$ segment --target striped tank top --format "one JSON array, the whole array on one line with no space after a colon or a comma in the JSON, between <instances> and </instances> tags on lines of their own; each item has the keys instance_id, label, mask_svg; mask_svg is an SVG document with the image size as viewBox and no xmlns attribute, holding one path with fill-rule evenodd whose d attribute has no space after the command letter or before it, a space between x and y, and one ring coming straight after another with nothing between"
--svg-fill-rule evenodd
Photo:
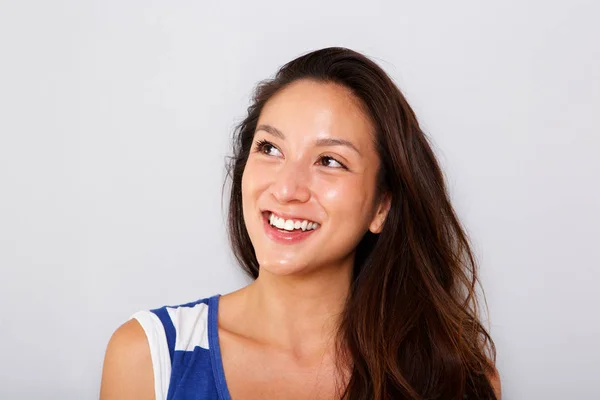
<instances>
[{"instance_id":1,"label":"striped tank top","mask_svg":"<svg viewBox=\"0 0 600 400\"><path fill-rule=\"evenodd\" d=\"M153 368L155 399L161 400L231 400L226 384L218 338L218 308L220 293L211 297L176 306L166 306L152 310L139 311L132 316L140 323L146 335L149 345Z\"/></svg>"}]
</instances>

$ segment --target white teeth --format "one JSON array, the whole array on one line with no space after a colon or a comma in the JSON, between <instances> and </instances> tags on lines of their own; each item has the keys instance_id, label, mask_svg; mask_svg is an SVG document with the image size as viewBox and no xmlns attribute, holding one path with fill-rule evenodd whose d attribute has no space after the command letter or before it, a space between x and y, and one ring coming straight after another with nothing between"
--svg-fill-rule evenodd
<instances>
[{"instance_id":1,"label":"white teeth","mask_svg":"<svg viewBox=\"0 0 600 400\"><path fill-rule=\"evenodd\" d=\"M285 221L283 219L279 218L276 217L275 222L275 226L280 229L284 229L285 223Z\"/></svg>"},{"instance_id":2,"label":"white teeth","mask_svg":"<svg viewBox=\"0 0 600 400\"><path fill-rule=\"evenodd\" d=\"M290 231L294 229L294 221L290 220L286 220L283 229L287 230L291 230Z\"/></svg>"},{"instance_id":3,"label":"white teeth","mask_svg":"<svg viewBox=\"0 0 600 400\"><path fill-rule=\"evenodd\" d=\"M284 229L289 231L301 229L304 231L309 230L315 229L320 225L315 222L311 222L306 220L301 221L287 220L277 217L275 214L271 213L269 217L269 224L276 227L280 229Z\"/></svg>"}]
</instances>

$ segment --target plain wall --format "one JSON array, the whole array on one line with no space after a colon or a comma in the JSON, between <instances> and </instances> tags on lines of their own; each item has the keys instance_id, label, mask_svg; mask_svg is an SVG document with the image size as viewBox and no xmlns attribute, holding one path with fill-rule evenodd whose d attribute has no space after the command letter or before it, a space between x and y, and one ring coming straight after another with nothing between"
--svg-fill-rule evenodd
<instances>
[{"instance_id":1,"label":"plain wall","mask_svg":"<svg viewBox=\"0 0 600 400\"><path fill-rule=\"evenodd\" d=\"M600 366L599 269L600 209L600 47L599 2L590 1L440 1L434 2L264 1L3 1L0 1L0 399L97 399L103 357L110 334L135 311L229 292L249 282L233 262L225 234L225 204L220 195L233 126L243 117L254 84L272 75L280 65L308 51L335 45L350 47L374 58L397 81L435 145L455 206L474 243L489 306L491 332L497 347L505 399L598 399Z\"/></svg>"}]
</instances>

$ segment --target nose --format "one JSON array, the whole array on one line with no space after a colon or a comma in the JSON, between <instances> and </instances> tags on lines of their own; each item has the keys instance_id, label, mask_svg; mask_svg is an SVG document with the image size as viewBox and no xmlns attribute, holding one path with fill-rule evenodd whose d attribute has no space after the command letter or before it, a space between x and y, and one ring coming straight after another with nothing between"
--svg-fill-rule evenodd
<instances>
[{"instance_id":1,"label":"nose","mask_svg":"<svg viewBox=\"0 0 600 400\"><path fill-rule=\"evenodd\" d=\"M310 197L309 178L309 172L307 167L300 161L287 161L276 171L274 171L274 179L271 188L271 193L279 203L283 204L293 202L304 202L308 201Z\"/></svg>"}]
</instances>

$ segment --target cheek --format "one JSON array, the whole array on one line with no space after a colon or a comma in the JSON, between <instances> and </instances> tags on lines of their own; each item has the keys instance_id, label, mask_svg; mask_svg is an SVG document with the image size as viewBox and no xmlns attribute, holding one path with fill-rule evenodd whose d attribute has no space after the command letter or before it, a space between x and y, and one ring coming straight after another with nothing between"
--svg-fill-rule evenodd
<instances>
[{"instance_id":1,"label":"cheek","mask_svg":"<svg viewBox=\"0 0 600 400\"><path fill-rule=\"evenodd\" d=\"M263 189L268 185L268 178L270 175L260 163L253 162L251 158L250 158L247 163L243 172L241 185L242 197L242 201L244 209L255 202Z\"/></svg>"},{"instance_id":2,"label":"cheek","mask_svg":"<svg viewBox=\"0 0 600 400\"><path fill-rule=\"evenodd\" d=\"M245 166L244 171L242 177L242 188L250 189L255 186L256 186L260 179L262 175L260 169L260 165L252 160L252 158L250 158Z\"/></svg>"},{"instance_id":3,"label":"cheek","mask_svg":"<svg viewBox=\"0 0 600 400\"><path fill-rule=\"evenodd\" d=\"M368 209L368 183L361 179L348 180L335 185L321 186L325 188L321 193L320 197L323 204L330 214L340 217L348 221L352 221L362 220L361 215L366 213ZM351 215L352 219L347 217Z\"/></svg>"},{"instance_id":4,"label":"cheek","mask_svg":"<svg viewBox=\"0 0 600 400\"><path fill-rule=\"evenodd\" d=\"M252 195L253 190L252 185L253 181L252 177L253 175L251 165L247 164L244 170L242 177L241 186L242 198L242 202L244 213L244 215L247 210L248 202Z\"/></svg>"}]
</instances>

